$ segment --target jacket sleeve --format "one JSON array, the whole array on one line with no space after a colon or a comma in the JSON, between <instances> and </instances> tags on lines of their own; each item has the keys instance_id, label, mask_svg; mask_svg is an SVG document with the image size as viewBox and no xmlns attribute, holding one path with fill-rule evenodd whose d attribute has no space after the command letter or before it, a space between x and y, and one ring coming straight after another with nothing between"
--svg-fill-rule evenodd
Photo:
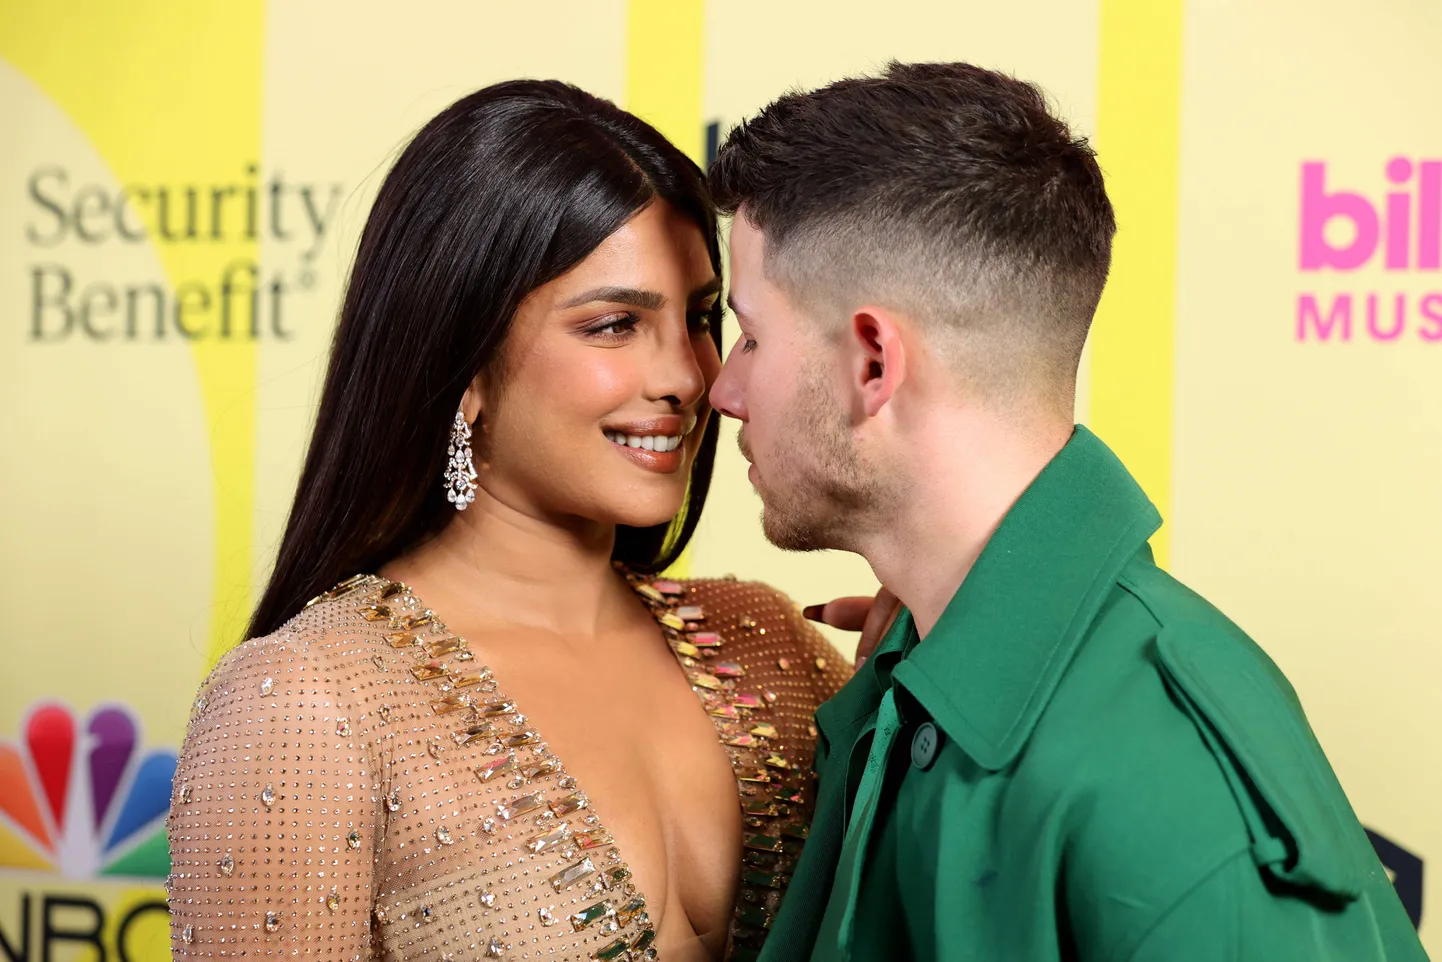
<instances>
[{"instance_id":1,"label":"jacket sleeve","mask_svg":"<svg viewBox=\"0 0 1442 962\"><path fill-rule=\"evenodd\" d=\"M1158 915L1156 922L1127 957L1128 962L1340 962L1424 962L1427 958L1415 933L1385 877L1354 902L1323 904L1292 893L1270 891L1249 852L1241 852L1214 868Z\"/></svg>"},{"instance_id":2,"label":"jacket sleeve","mask_svg":"<svg viewBox=\"0 0 1442 962\"><path fill-rule=\"evenodd\" d=\"M254 958L306 957L320 962L362 959L369 954L373 867L378 823L372 761L352 732L357 721L343 703L321 660L292 644L263 639L232 651L205 683L190 722L176 772L168 830L173 872L169 883L173 958L178 959L226 956Z\"/></svg>"}]
</instances>

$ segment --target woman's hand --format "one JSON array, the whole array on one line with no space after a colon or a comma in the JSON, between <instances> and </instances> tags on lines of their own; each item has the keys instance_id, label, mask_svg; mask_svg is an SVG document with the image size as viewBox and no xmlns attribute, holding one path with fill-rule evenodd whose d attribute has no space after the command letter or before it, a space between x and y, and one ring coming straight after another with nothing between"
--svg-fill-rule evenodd
<instances>
[{"instance_id":1,"label":"woman's hand","mask_svg":"<svg viewBox=\"0 0 1442 962\"><path fill-rule=\"evenodd\" d=\"M870 656L891 626L900 608L900 603L896 596L883 586L878 591L874 598L859 596L842 597L825 604L809 606L802 611L806 618L846 631L861 631L857 649L856 668L860 668Z\"/></svg>"}]
</instances>

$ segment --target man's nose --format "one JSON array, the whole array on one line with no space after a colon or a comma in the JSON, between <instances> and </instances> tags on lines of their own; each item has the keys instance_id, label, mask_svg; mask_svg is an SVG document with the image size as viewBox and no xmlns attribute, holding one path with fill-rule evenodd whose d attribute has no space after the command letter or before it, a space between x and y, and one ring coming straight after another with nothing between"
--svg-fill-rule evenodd
<instances>
[{"instance_id":1,"label":"man's nose","mask_svg":"<svg viewBox=\"0 0 1442 962\"><path fill-rule=\"evenodd\" d=\"M743 421L747 419L744 394L741 388L741 379L738 375L733 355L724 365L709 393L709 400L712 408L722 414Z\"/></svg>"}]
</instances>

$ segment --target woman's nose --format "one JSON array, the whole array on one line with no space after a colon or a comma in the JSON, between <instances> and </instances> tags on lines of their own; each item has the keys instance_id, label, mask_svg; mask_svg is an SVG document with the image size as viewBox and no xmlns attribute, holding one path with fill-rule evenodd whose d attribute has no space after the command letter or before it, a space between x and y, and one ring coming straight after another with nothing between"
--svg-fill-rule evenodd
<instances>
[{"instance_id":1,"label":"woman's nose","mask_svg":"<svg viewBox=\"0 0 1442 962\"><path fill-rule=\"evenodd\" d=\"M697 353L698 349L710 346L709 338L691 338L684 327L680 337L668 337L664 349L657 353L656 365L651 377L652 389L651 393L654 398L668 400L674 405L680 407L693 407L701 401L708 389L700 360Z\"/></svg>"}]
</instances>

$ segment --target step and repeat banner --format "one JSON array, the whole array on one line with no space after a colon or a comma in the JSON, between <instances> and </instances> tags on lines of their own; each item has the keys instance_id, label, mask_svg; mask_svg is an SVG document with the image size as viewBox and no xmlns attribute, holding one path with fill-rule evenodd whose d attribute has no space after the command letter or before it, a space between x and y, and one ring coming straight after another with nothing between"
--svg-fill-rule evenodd
<instances>
[{"instance_id":1,"label":"step and repeat banner","mask_svg":"<svg viewBox=\"0 0 1442 962\"><path fill-rule=\"evenodd\" d=\"M216 657L237 641L285 521L350 257L378 182L408 136L446 104L481 85L517 76L562 77L638 111L703 163L728 128L779 94L903 60L969 60L1036 80L1099 150L1120 215L1116 268L1084 366L1078 417L1115 446L1169 519L1155 545L1163 562L1248 629L1289 675L1412 916L1434 949L1430 860L1442 856L1442 737L1442 588L1442 152L1435 92L1442 88L1442 7L1401 1L1296 5L1278 0L1020 0L1012 3L831 0L554 0L548 4L278 0L177 4L159 0L0 0L0 582L6 602L0 682L0 951L9 962L148 961L166 957L164 820L176 755L196 686ZM867 566L849 555L785 555L763 542L755 499L728 430L709 510L685 564L691 573L769 580L804 604L875 588Z\"/></svg>"}]
</instances>

